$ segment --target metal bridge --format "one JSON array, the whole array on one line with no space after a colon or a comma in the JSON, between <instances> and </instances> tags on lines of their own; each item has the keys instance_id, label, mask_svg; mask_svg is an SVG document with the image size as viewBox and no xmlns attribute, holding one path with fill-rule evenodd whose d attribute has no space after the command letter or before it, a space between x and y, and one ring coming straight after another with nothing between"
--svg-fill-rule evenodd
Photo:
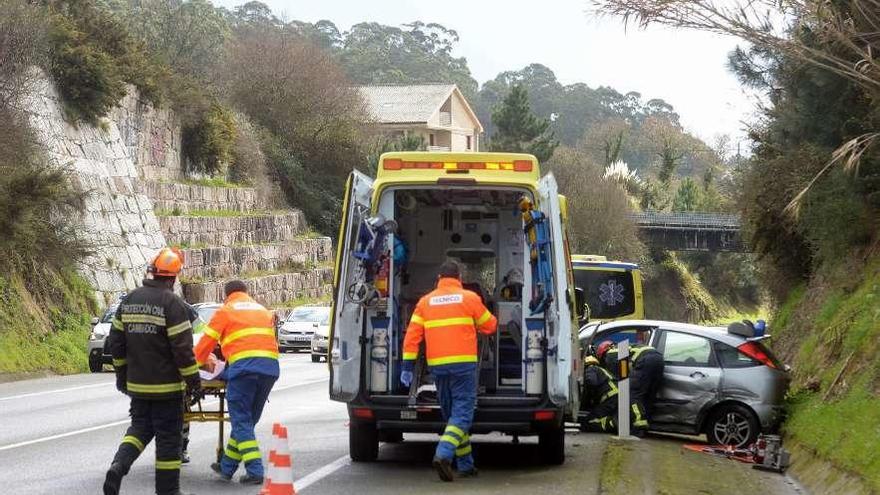
<instances>
[{"instance_id":1,"label":"metal bridge","mask_svg":"<svg viewBox=\"0 0 880 495\"><path fill-rule=\"evenodd\" d=\"M742 252L747 250L740 237L740 219L738 215L711 213L679 212L673 213L651 212L640 212L629 215L637 226L644 241L649 245L676 251L715 251Z\"/></svg>"}]
</instances>

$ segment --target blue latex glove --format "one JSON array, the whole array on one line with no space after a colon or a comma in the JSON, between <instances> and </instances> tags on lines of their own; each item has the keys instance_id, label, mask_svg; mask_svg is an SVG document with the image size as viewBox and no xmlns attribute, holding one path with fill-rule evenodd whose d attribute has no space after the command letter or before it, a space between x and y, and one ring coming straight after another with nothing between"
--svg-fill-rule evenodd
<instances>
[{"instance_id":1,"label":"blue latex glove","mask_svg":"<svg viewBox=\"0 0 880 495\"><path fill-rule=\"evenodd\" d=\"M414 376L412 371L408 371L404 370L405 371L401 371L400 380L401 383L406 387L410 387L411 384Z\"/></svg>"}]
</instances>

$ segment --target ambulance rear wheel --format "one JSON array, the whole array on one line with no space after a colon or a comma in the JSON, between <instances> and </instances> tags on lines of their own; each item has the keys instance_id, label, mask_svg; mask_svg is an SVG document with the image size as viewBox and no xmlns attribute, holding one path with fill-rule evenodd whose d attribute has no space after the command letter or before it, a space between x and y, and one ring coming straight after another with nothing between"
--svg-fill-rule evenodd
<instances>
[{"instance_id":1,"label":"ambulance rear wheel","mask_svg":"<svg viewBox=\"0 0 880 495\"><path fill-rule=\"evenodd\" d=\"M372 462L376 460L378 456L379 442L378 431L374 423L362 423L351 421L349 431L349 447L351 459L355 462Z\"/></svg>"},{"instance_id":2,"label":"ambulance rear wheel","mask_svg":"<svg viewBox=\"0 0 880 495\"><path fill-rule=\"evenodd\" d=\"M540 458L543 462L552 465L560 465L564 463L565 457L565 429L562 427L539 433L538 447Z\"/></svg>"}]
</instances>

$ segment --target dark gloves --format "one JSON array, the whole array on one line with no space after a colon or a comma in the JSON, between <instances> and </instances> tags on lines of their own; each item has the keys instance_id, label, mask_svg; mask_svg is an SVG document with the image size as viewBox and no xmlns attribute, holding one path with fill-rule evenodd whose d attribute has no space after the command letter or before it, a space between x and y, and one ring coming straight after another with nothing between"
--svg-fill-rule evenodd
<instances>
[{"instance_id":1,"label":"dark gloves","mask_svg":"<svg viewBox=\"0 0 880 495\"><path fill-rule=\"evenodd\" d=\"M186 378L186 391L189 404L191 405L195 404L205 396L201 386L201 380L198 374L194 375Z\"/></svg>"},{"instance_id":2,"label":"dark gloves","mask_svg":"<svg viewBox=\"0 0 880 495\"><path fill-rule=\"evenodd\" d=\"M116 367L115 371L116 379L116 389L124 394L127 394L127 375L125 367Z\"/></svg>"}]
</instances>

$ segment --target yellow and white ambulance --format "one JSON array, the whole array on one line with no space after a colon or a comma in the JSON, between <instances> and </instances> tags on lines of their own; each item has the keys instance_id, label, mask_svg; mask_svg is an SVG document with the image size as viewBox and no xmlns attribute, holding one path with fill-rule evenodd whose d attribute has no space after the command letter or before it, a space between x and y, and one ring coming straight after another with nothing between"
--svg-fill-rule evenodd
<instances>
[{"instance_id":1,"label":"yellow and white ambulance","mask_svg":"<svg viewBox=\"0 0 880 495\"><path fill-rule=\"evenodd\" d=\"M400 441L407 432L442 432L444 424L428 370L422 369L412 390L404 388L399 381L404 333L413 309L419 298L434 288L439 266L450 258L464 266L463 285L479 294L499 321L498 335L480 341L479 389L472 433L500 432L519 436L538 435L542 457L552 464L564 462L564 419L576 418L580 370L575 297L565 228L564 203L552 174L541 177L537 160L532 155L501 153L400 152L381 155L375 180L355 170L348 180L336 255L335 290L328 355L331 399L347 403L350 417L350 451L353 461L375 461L380 441ZM533 207L529 218L537 219L538 235L533 237L521 209L524 197Z\"/></svg>"}]
</instances>

